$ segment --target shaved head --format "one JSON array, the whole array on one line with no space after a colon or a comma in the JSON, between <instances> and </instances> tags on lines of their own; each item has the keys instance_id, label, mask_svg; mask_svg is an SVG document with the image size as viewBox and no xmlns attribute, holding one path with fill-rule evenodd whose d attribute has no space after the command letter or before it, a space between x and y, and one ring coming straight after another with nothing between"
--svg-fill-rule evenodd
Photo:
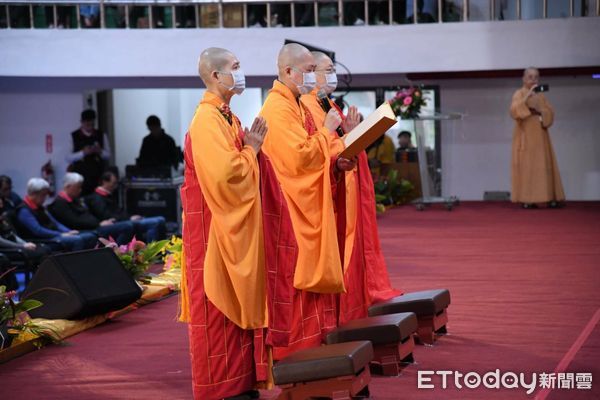
<instances>
[{"instance_id":1,"label":"shaved head","mask_svg":"<svg viewBox=\"0 0 600 400\"><path fill-rule=\"evenodd\" d=\"M290 43L283 46L279 53L277 63L280 74L283 68L290 66L298 66L307 62L313 63L313 59L312 55L308 49L303 46L296 43Z\"/></svg>"},{"instance_id":2,"label":"shaved head","mask_svg":"<svg viewBox=\"0 0 600 400\"><path fill-rule=\"evenodd\" d=\"M211 81L211 76L214 71L225 71L227 67L238 61L233 53L225 49L213 47L210 48L206 49L200 54L198 65L199 75L207 87Z\"/></svg>"},{"instance_id":3,"label":"shaved head","mask_svg":"<svg viewBox=\"0 0 600 400\"><path fill-rule=\"evenodd\" d=\"M278 79L290 89L295 96L299 96L300 92L299 88L303 82L303 74L314 72L316 66L311 52L303 46L296 43L290 43L283 46L279 53L277 61L278 69Z\"/></svg>"},{"instance_id":4,"label":"shaved head","mask_svg":"<svg viewBox=\"0 0 600 400\"><path fill-rule=\"evenodd\" d=\"M539 84L539 78L540 74L538 69L534 67L529 67L524 70L522 79L525 87L530 88L534 86Z\"/></svg>"},{"instance_id":5,"label":"shaved head","mask_svg":"<svg viewBox=\"0 0 600 400\"><path fill-rule=\"evenodd\" d=\"M328 94L332 93L336 89L337 85L337 75L335 78L335 83L333 83L329 80L328 76L336 74L335 66L331 58L326 54L322 52L318 51L311 52L315 61L316 67L315 71L316 73L316 77L317 87Z\"/></svg>"},{"instance_id":6,"label":"shaved head","mask_svg":"<svg viewBox=\"0 0 600 400\"><path fill-rule=\"evenodd\" d=\"M330 57L326 54L322 52L318 51L314 51L310 53L312 54L318 69L322 67L333 63Z\"/></svg>"},{"instance_id":7,"label":"shaved head","mask_svg":"<svg viewBox=\"0 0 600 400\"><path fill-rule=\"evenodd\" d=\"M535 67L530 67L532 66L528 67L523 71L523 76L525 76L530 72L534 72L538 74L539 76L539 70Z\"/></svg>"}]
</instances>

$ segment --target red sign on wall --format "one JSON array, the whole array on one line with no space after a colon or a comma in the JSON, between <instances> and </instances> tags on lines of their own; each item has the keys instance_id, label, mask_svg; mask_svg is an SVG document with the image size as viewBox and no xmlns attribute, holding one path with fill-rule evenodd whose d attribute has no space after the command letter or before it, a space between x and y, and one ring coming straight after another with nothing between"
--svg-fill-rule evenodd
<instances>
[{"instance_id":1,"label":"red sign on wall","mask_svg":"<svg viewBox=\"0 0 600 400\"><path fill-rule=\"evenodd\" d=\"M53 138L52 134L46 134L46 152L47 154L51 154L53 151Z\"/></svg>"}]
</instances>

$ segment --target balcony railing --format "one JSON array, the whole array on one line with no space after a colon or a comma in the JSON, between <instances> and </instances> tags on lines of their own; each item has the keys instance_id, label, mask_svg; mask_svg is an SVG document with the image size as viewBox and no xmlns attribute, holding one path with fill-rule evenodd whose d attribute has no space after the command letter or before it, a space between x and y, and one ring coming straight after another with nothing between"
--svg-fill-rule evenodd
<instances>
[{"instance_id":1,"label":"balcony railing","mask_svg":"<svg viewBox=\"0 0 600 400\"><path fill-rule=\"evenodd\" d=\"M445 23L477 21L516 20L581 17L598 17L600 13L600 0L347 0L170 0L99 0L55 0L25 1L0 1L0 28L125 28L227 28L333 26L393 25L402 24Z\"/></svg>"}]
</instances>

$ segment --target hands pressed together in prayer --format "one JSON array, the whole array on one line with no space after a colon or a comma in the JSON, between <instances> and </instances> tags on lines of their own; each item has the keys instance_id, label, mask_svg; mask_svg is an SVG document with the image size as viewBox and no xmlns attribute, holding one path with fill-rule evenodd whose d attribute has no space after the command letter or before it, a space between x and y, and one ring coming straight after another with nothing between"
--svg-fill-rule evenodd
<instances>
[{"instance_id":1,"label":"hands pressed together in prayer","mask_svg":"<svg viewBox=\"0 0 600 400\"><path fill-rule=\"evenodd\" d=\"M260 150L264 140L266 134L268 130L267 124L265 119L261 117L257 117L254 121L251 128L249 129L246 127L244 130L244 145L248 145L252 147L257 155Z\"/></svg>"},{"instance_id":2,"label":"hands pressed together in prayer","mask_svg":"<svg viewBox=\"0 0 600 400\"><path fill-rule=\"evenodd\" d=\"M342 124L343 129L347 133L353 130L360 122L360 116L357 107L353 106L350 106L348 113L345 119Z\"/></svg>"},{"instance_id":3,"label":"hands pressed together in prayer","mask_svg":"<svg viewBox=\"0 0 600 400\"><path fill-rule=\"evenodd\" d=\"M333 109L330 109L326 116L324 123L324 127L331 132L334 132L340 125L342 123L342 119L339 113L336 109L332 108Z\"/></svg>"}]
</instances>

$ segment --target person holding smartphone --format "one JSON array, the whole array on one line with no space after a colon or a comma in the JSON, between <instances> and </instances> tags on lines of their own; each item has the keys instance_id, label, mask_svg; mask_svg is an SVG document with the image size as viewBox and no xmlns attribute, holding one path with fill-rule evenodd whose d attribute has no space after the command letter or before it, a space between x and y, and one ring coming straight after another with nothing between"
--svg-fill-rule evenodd
<instances>
[{"instance_id":1,"label":"person holding smartphone","mask_svg":"<svg viewBox=\"0 0 600 400\"><path fill-rule=\"evenodd\" d=\"M523 79L523 86L514 93L510 109L510 115L515 121L512 146L512 183L511 200L515 203L521 203L523 208L537 208L539 203L544 203L553 208L558 207L565 198L563 187L548 129L553 123L554 113L550 104L542 92L548 92L548 85L539 85L539 72L537 68L531 67L524 70Z\"/></svg>"}]
</instances>

